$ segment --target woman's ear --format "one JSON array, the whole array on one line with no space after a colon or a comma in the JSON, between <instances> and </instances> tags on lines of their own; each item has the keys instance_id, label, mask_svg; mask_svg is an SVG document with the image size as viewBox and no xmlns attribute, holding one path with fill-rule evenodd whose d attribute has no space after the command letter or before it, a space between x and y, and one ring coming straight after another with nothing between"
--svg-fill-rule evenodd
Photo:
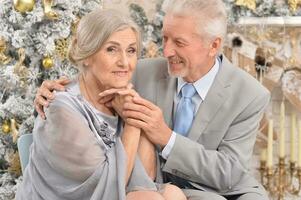
<instances>
[{"instance_id":1,"label":"woman's ear","mask_svg":"<svg viewBox=\"0 0 301 200\"><path fill-rule=\"evenodd\" d=\"M83 61L83 66L86 67L90 66L91 59L89 58L91 57L87 58Z\"/></svg>"}]
</instances>

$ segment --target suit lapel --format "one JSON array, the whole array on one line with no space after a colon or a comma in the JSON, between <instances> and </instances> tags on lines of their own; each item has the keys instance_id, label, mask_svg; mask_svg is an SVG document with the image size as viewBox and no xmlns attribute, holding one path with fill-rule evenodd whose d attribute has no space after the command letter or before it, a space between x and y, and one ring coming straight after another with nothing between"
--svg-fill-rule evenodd
<instances>
[{"instance_id":1,"label":"suit lapel","mask_svg":"<svg viewBox=\"0 0 301 200\"><path fill-rule=\"evenodd\" d=\"M169 126L170 128L172 125L172 113L173 103L174 93L176 90L176 78L167 76L166 78L160 79L157 85L157 94L156 98L157 100L157 104L161 109L163 113L165 121Z\"/></svg>"},{"instance_id":2,"label":"suit lapel","mask_svg":"<svg viewBox=\"0 0 301 200\"><path fill-rule=\"evenodd\" d=\"M212 87L208 93L206 99L202 102L194 119L194 121L188 135L188 137L195 141L198 140L198 139L209 123L216 114L227 98L227 93L224 87L221 87L221 85L217 83L217 84L212 85Z\"/></svg>"},{"instance_id":3,"label":"suit lapel","mask_svg":"<svg viewBox=\"0 0 301 200\"><path fill-rule=\"evenodd\" d=\"M195 117L191 128L188 134L188 137L194 141L197 141L202 133L206 128L228 97L229 95L229 90L231 86L231 84L227 81L228 79L228 71L227 60L225 62L225 58L222 58L223 60L218 73L213 84L210 89L205 99L201 104Z\"/></svg>"}]
</instances>

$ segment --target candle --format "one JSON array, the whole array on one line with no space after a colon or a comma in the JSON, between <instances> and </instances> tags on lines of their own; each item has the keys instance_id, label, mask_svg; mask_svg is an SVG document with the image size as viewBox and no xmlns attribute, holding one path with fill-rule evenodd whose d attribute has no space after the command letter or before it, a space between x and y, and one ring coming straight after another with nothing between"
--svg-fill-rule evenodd
<instances>
[{"instance_id":1,"label":"candle","mask_svg":"<svg viewBox=\"0 0 301 200\"><path fill-rule=\"evenodd\" d=\"M285 108L283 100L281 103L280 110L280 133L279 144L280 142L279 147L279 156L280 158L284 158L285 156Z\"/></svg>"},{"instance_id":2,"label":"candle","mask_svg":"<svg viewBox=\"0 0 301 200\"><path fill-rule=\"evenodd\" d=\"M290 161L293 162L291 163L296 162L295 146L295 137L296 121L296 116L294 112L291 117L291 154Z\"/></svg>"},{"instance_id":3,"label":"candle","mask_svg":"<svg viewBox=\"0 0 301 200\"><path fill-rule=\"evenodd\" d=\"M267 158L267 148L263 148L265 149L262 149L260 157L260 161L265 162L266 162Z\"/></svg>"},{"instance_id":4,"label":"candle","mask_svg":"<svg viewBox=\"0 0 301 200\"><path fill-rule=\"evenodd\" d=\"M267 166L268 168L272 168L273 162L273 120L270 119L269 121L268 132L268 139L267 156Z\"/></svg>"},{"instance_id":5,"label":"candle","mask_svg":"<svg viewBox=\"0 0 301 200\"><path fill-rule=\"evenodd\" d=\"M300 167L301 169L301 120L299 120L298 126L299 124L298 128L299 126L298 132L299 130L299 137L298 144L299 142L298 147L298 167Z\"/></svg>"},{"instance_id":6,"label":"candle","mask_svg":"<svg viewBox=\"0 0 301 200\"><path fill-rule=\"evenodd\" d=\"M260 67L259 80L259 81L262 85L263 82L262 80L263 78L263 71Z\"/></svg>"}]
</instances>

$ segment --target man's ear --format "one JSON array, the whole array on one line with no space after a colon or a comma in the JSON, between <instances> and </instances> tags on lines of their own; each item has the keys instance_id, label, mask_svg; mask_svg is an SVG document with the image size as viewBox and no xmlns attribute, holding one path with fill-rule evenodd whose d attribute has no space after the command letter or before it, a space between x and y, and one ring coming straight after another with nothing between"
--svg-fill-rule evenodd
<instances>
[{"instance_id":1,"label":"man's ear","mask_svg":"<svg viewBox=\"0 0 301 200\"><path fill-rule=\"evenodd\" d=\"M222 39L218 37L219 38L215 38L212 42L210 46L209 56L210 54L210 56L214 57L218 54L221 47L222 41Z\"/></svg>"}]
</instances>

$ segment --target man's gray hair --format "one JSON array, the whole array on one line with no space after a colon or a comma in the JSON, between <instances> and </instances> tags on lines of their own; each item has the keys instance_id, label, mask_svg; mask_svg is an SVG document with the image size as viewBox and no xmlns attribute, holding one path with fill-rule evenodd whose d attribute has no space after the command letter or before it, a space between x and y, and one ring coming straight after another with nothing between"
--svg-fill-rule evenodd
<instances>
[{"instance_id":1,"label":"man's gray hair","mask_svg":"<svg viewBox=\"0 0 301 200\"><path fill-rule=\"evenodd\" d=\"M68 54L70 61L77 65L81 70L83 66L83 61L87 58L98 52L103 45L110 36L115 32L123 30L127 28L131 28L136 34L138 48L137 51L138 57L140 52L141 46L141 39L140 32L137 26L128 16L123 14L119 11L111 9L106 10L97 9L85 15L80 21L77 28L75 37L73 39L72 43L69 48L69 52Z\"/></svg>"},{"instance_id":2,"label":"man's gray hair","mask_svg":"<svg viewBox=\"0 0 301 200\"><path fill-rule=\"evenodd\" d=\"M222 0L165 0L162 6L164 12L169 15L169 14L177 16L191 16L196 19L197 29L198 33L202 36L205 41L209 42L217 37L221 38L223 43L226 36L227 28L227 15L225 6Z\"/></svg>"}]
</instances>

